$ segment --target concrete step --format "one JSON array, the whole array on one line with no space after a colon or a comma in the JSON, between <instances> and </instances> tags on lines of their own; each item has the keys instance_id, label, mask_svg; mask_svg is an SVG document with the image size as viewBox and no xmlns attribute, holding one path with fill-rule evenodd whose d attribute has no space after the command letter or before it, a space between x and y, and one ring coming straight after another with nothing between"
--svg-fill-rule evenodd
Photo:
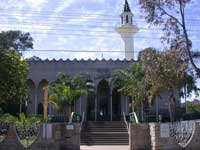
<instances>
[{"instance_id":1,"label":"concrete step","mask_svg":"<svg viewBox=\"0 0 200 150\"><path fill-rule=\"evenodd\" d=\"M83 127L84 127L81 133L81 144L84 145L128 145L129 143L129 136L126 127L124 123L120 121L114 121L112 122L86 122Z\"/></svg>"}]
</instances>

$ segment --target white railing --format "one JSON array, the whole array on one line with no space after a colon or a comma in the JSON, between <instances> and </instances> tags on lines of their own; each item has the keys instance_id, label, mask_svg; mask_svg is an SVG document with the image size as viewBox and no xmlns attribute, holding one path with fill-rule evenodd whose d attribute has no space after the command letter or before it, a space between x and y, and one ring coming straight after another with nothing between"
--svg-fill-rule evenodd
<instances>
[{"instance_id":1,"label":"white railing","mask_svg":"<svg viewBox=\"0 0 200 150\"><path fill-rule=\"evenodd\" d=\"M126 116L124 111L123 114L123 118L127 128L128 134L129 132L129 124L126 120Z\"/></svg>"},{"instance_id":2,"label":"white railing","mask_svg":"<svg viewBox=\"0 0 200 150\"><path fill-rule=\"evenodd\" d=\"M72 124L72 123L74 112L72 112L69 119L68 124Z\"/></svg>"},{"instance_id":3,"label":"white railing","mask_svg":"<svg viewBox=\"0 0 200 150\"><path fill-rule=\"evenodd\" d=\"M85 121L85 112L83 112L81 121L80 126L80 132L82 130L82 126L84 121Z\"/></svg>"},{"instance_id":4,"label":"white railing","mask_svg":"<svg viewBox=\"0 0 200 150\"><path fill-rule=\"evenodd\" d=\"M133 112L128 115L133 115L134 116L134 120L137 125L139 122L139 120L135 112Z\"/></svg>"}]
</instances>

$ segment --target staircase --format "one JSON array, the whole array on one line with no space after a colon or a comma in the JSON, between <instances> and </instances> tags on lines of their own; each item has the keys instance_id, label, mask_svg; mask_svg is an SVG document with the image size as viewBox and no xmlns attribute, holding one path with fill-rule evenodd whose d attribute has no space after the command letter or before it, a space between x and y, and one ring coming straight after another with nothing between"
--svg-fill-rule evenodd
<instances>
[{"instance_id":1,"label":"staircase","mask_svg":"<svg viewBox=\"0 0 200 150\"><path fill-rule=\"evenodd\" d=\"M129 145L129 137L125 123L124 123L121 121L114 121L112 122L88 122L84 123L82 132L81 133L81 145Z\"/></svg>"}]
</instances>

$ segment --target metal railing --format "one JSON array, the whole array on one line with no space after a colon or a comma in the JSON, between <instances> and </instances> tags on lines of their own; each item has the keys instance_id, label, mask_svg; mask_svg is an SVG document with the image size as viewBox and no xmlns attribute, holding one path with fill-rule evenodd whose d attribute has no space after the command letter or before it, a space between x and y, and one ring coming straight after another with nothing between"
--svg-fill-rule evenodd
<instances>
[{"instance_id":1,"label":"metal railing","mask_svg":"<svg viewBox=\"0 0 200 150\"><path fill-rule=\"evenodd\" d=\"M60 123L64 123L65 121L65 123L69 121L68 119L69 119L67 116L63 115L48 115L48 122L53 123L58 123L58 122Z\"/></svg>"},{"instance_id":2,"label":"metal railing","mask_svg":"<svg viewBox=\"0 0 200 150\"><path fill-rule=\"evenodd\" d=\"M83 112L81 121L80 126L80 132L82 130L82 126L84 121L85 121L85 112Z\"/></svg>"},{"instance_id":3,"label":"metal railing","mask_svg":"<svg viewBox=\"0 0 200 150\"><path fill-rule=\"evenodd\" d=\"M68 124L71 124L73 119L74 112L72 112L69 119Z\"/></svg>"},{"instance_id":4,"label":"metal railing","mask_svg":"<svg viewBox=\"0 0 200 150\"><path fill-rule=\"evenodd\" d=\"M128 134L129 132L129 123L127 122L125 112L123 112L123 118L127 128Z\"/></svg>"},{"instance_id":5,"label":"metal railing","mask_svg":"<svg viewBox=\"0 0 200 150\"><path fill-rule=\"evenodd\" d=\"M137 124L139 123L139 120L135 112L133 112L129 114L129 116L130 120L128 121L133 122Z\"/></svg>"}]
</instances>

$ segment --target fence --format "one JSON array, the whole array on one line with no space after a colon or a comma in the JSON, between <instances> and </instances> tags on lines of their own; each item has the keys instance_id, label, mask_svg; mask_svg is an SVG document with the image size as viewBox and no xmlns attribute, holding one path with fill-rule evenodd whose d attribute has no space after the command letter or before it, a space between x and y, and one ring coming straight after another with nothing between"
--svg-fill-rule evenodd
<instances>
[{"instance_id":1,"label":"fence","mask_svg":"<svg viewBox=\"0 0 200 150\"><path fill-rule=\"evenodd\" d=\"M144 150L150 150L148 149L157 150L183 150L181 149L189 150L193 149L195 150L200 148L200 122L198 121L181 121L183 122L166 123L158 124L160 123L139 124L130 124L130 149L133 150L139 150L137 149Z\"/></svg>"},{"instance_id":2,"label":"fence","mask_svg":"<svg viewBox=\"0 0 200 150\"><path fill-rule=\"evenodd\" d=\"M34 131L33 128L29 130L16 129L15 125L11 124L9 124L9 128L5 126L1 128L1 131L5 131L0 135L2 141L0 144L0 150L52 150L60 150L64 149L73 150L80 150L80 133L79 129L80 127L79 123L71 124L58 123L54 123L48 124L49 123L39 124L39 128L36 127ZM25 137L29 137L29 134L31 138L31 131L35 137L35 139L32 139L32 143L25 143L27 142Z\"/></svg>"}]
</instances>

